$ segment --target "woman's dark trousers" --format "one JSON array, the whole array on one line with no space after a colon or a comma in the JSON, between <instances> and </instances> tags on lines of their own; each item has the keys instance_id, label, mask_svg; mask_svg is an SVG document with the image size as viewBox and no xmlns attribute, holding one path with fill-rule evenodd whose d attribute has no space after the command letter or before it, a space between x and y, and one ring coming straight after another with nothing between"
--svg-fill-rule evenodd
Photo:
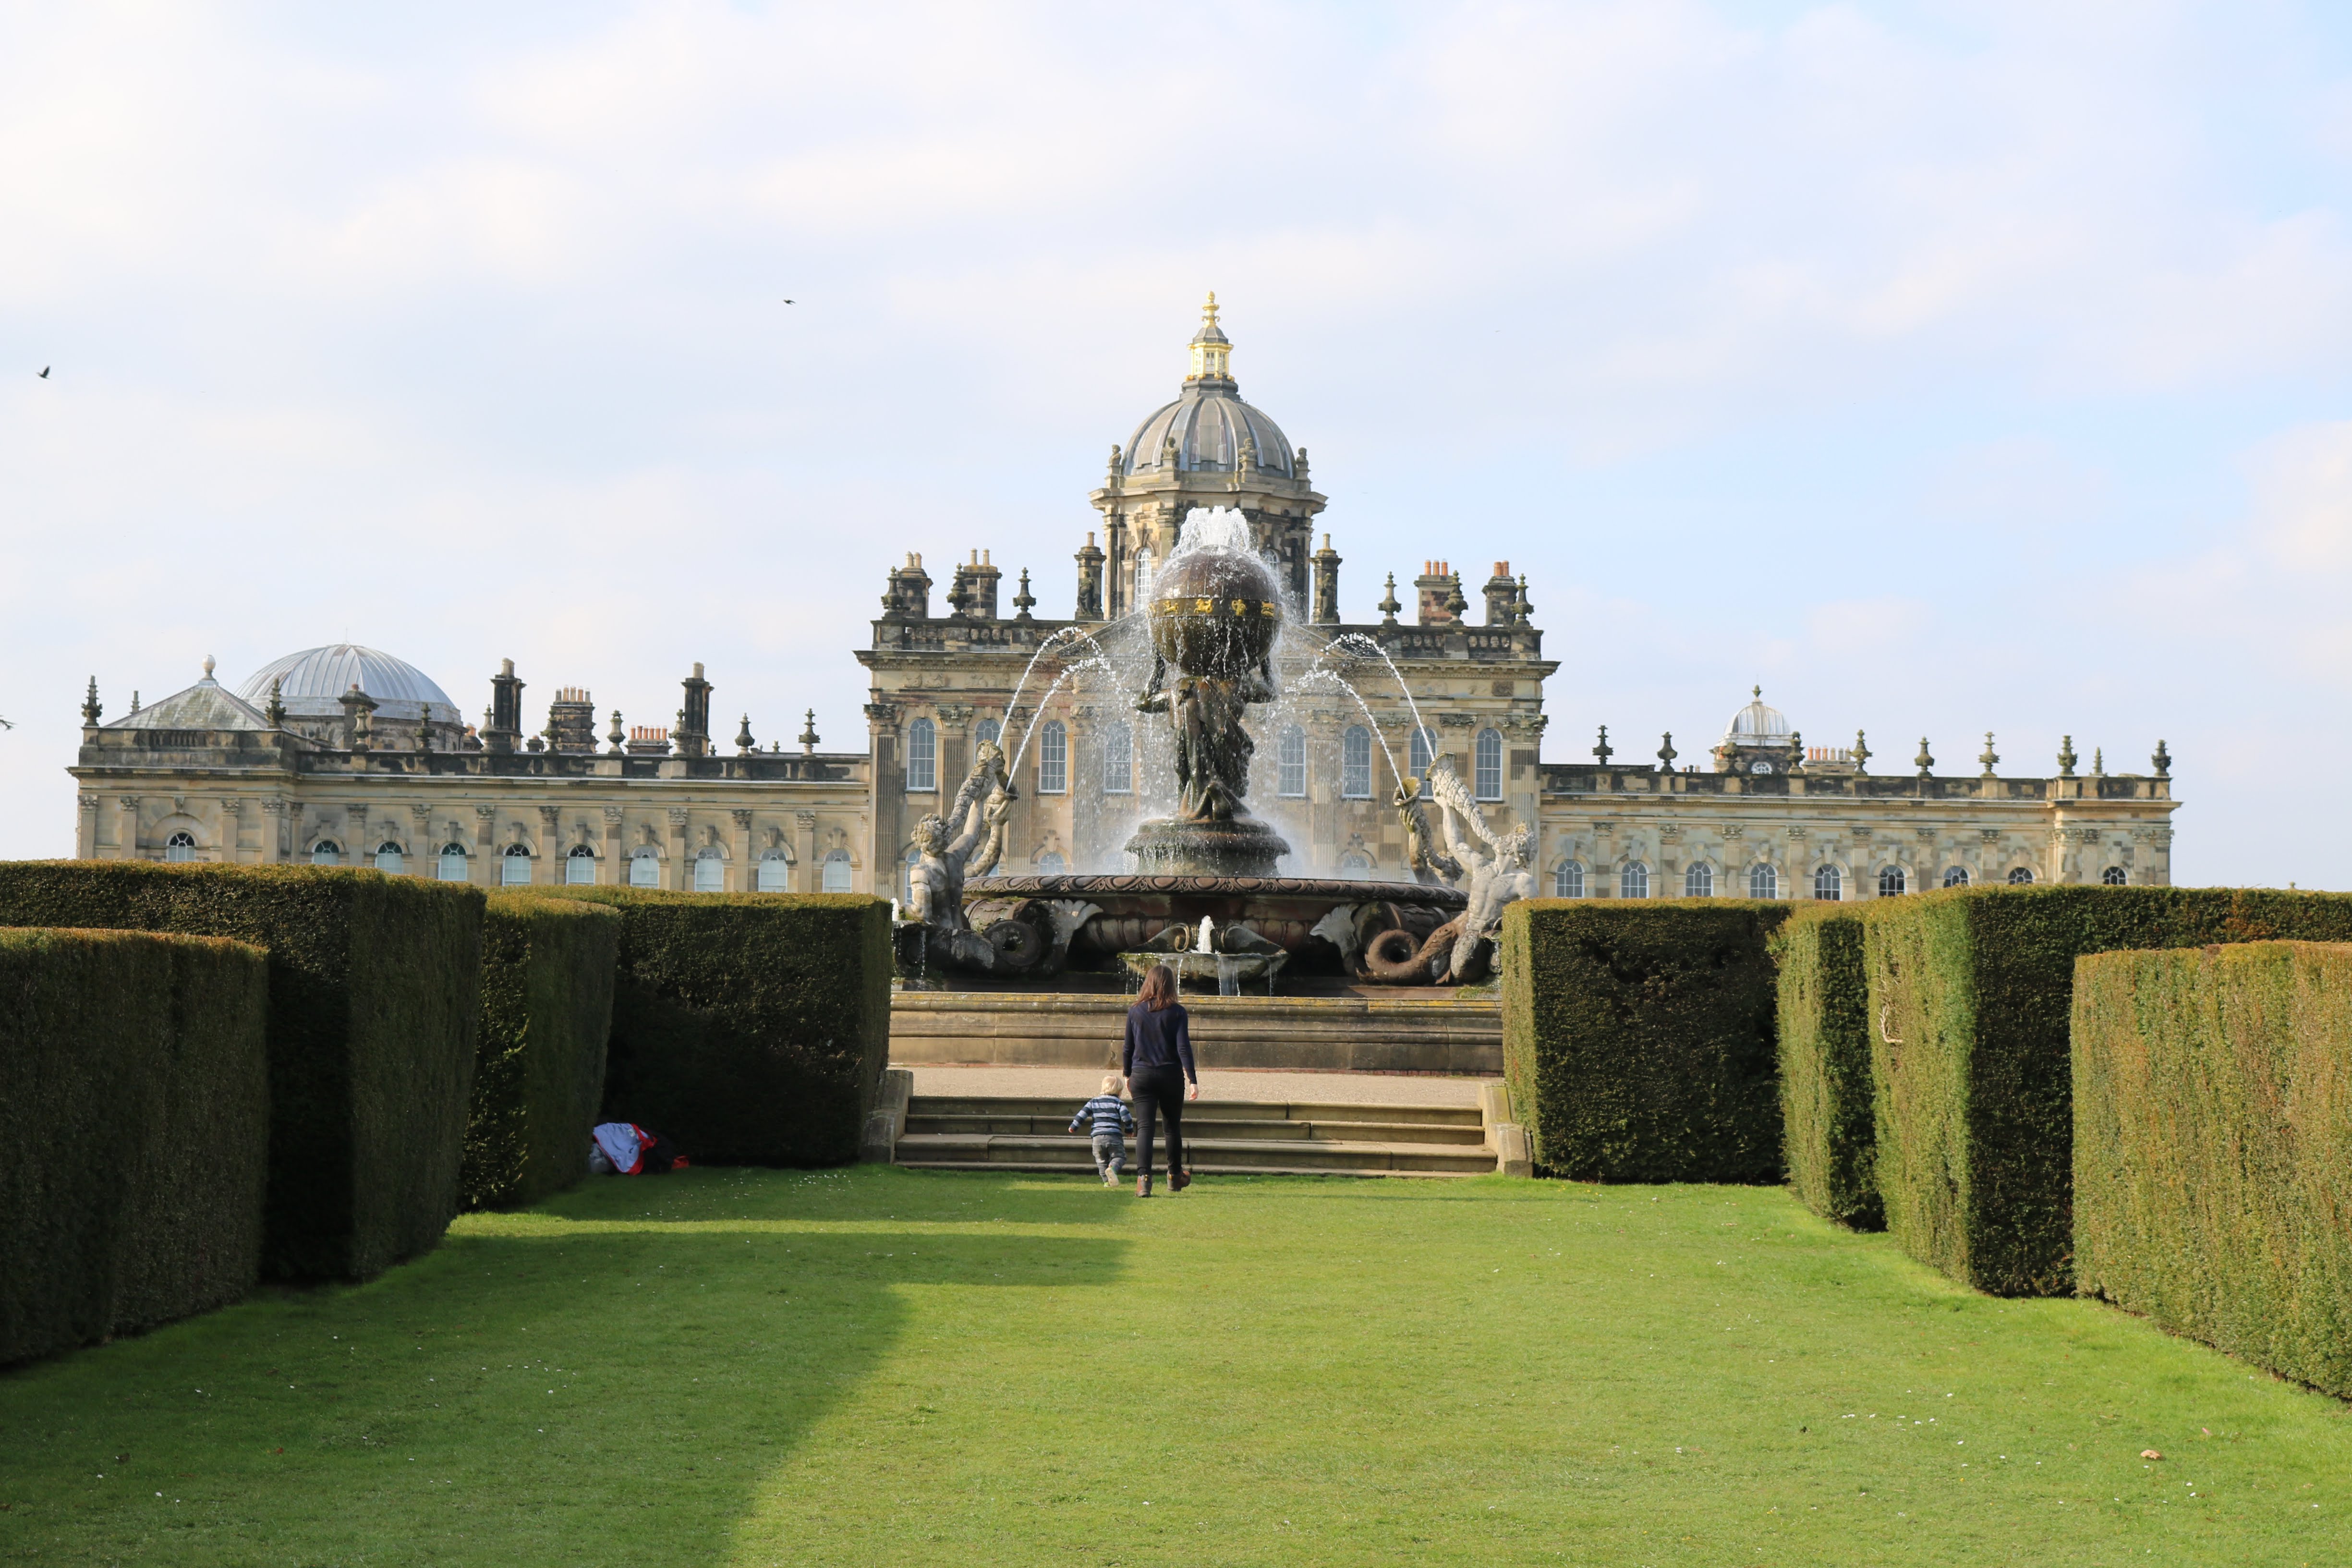
<instances>
[{"instance_id":1,"label":"woman's dark trousers","mask_svg":"<svg viewBox=\"0 0 2352 1568\"><path fill-rule=\"evenodd\" d=\"M1184 1169L1181 1127L1185 1084L1180 1068L1150 1068L1131 1076L1130 1085L1138 1124L1138 1175L1153 1175L1155 1116L1165 1121L1168 1161L1171 1173Z\"/></svg>"}]
</instances>

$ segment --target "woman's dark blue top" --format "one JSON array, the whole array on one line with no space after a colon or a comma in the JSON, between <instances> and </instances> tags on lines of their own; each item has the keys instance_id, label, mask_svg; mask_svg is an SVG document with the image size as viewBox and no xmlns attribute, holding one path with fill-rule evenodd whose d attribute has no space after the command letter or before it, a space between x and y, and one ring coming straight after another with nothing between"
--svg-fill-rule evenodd
<instances>
[{"instance_id":1,"label":"woman's dark blue top","mask_svg":"<svg viewBox=\"0 0 2352 1568\"><path fill-rule=\"evenodd\" d=\"M1190 1038L1187 1009L1175 1002L1156 1012L1140 1000L1131 1006L1127 1018L1122 1072L1130 1077L1139 1072L1181 1066L1186 1080L1197 1083L1197 1074Z\"/></svg>"}]
</instances>

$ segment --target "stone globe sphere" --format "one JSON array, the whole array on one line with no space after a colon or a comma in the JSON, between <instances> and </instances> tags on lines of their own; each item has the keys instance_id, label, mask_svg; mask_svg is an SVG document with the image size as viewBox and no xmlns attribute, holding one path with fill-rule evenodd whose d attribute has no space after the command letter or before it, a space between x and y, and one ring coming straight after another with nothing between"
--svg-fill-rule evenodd
<instances>
[{"instance_id":1,"label":"stone globe sphere","mask_svg":"<svg viewBox=\"0 0 2352 1568\"><path fill-rule=\"evenodd\" d=\"M1282 619L1281 592L1271 570L1254 553L1202 549L1172 556L1153 581L1148 615L1155 652L1186 676L1237 679L1269 656Z\"/></svg>"}]
</instances>

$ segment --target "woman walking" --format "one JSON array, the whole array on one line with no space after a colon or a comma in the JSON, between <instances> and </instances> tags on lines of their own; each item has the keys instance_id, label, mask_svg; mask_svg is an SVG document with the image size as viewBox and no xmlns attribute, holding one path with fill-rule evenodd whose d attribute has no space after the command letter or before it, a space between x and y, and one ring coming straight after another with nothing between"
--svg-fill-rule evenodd
<instances>
[{"instance_id":1,"label":"woman walking","mask_svg":"<svg viewBox=\"0 0 2352 1568\"><path fill-rule=\"evenodd\" d=\"M1198 1097L1198 1077L1190 1039L1188 1012L1176 999L1176 975L1170 966L1159 963L1149 972L1127 1019L1122 1070L1129 1081L1138 1121L1138 1196L1152 1195L1155 1118L1165 1122L1171 1191L1181 1192L1192 1181L1185 1169L1181 1138L1181 1114L1184 1099Z\"/></svg>"}]
</instances>

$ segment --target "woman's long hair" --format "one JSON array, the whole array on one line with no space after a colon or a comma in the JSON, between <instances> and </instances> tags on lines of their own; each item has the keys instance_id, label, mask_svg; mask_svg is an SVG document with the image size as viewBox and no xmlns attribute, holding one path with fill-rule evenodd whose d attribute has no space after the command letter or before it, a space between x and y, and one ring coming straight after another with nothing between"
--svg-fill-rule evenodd
<instances>
[{"instance_id":1,"label":"woman's long hair","mask_svg":"<svg viewBox=\"0 0 2352 1568\"><path fill-rule=\"evenodd\" d=\"M1160 1011L1176 1003L1177 976L1171 967L1163 963L1155 965L1148 972L1141 984L1139 999L1153 1012Z\"/></svg>"}]
</instances>

